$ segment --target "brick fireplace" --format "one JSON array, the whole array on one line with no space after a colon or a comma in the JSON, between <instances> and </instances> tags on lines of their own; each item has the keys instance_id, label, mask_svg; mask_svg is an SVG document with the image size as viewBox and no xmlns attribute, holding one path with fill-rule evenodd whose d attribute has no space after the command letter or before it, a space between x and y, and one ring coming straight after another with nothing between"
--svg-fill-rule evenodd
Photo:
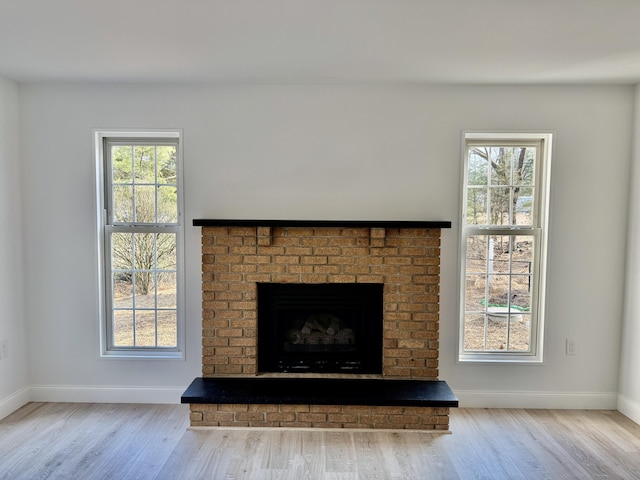
<instances>
[{"instance_id":1,"label":"brick fireplace","mask_svg":"<svg viewBox=\"0 0 640 480\"><path fill-rule=\"evenodd\" d=\"M258 366L258 284L382 284L382 339L380 371L374 374L354 375L332 373L316 375L323 378L338 378L423 381L418 384L438 380L439 330L440 230L451 226L449 222L367 222L194 220L194 225L202 227L202 294L203 378L305 377L301 374L261 372ZM216 403L191 403L191 425L196 426L278 426L448 429L449 407L404 405L354 405L348 400L342 405L310 404Z\"/></svg>"}]
</instances>

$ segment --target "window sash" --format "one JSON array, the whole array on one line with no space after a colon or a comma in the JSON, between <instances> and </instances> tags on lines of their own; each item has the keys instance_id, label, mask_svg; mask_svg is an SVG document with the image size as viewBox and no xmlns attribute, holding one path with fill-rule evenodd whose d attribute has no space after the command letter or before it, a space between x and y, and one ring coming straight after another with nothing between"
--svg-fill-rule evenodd
<instances>
[{"instance_id":1,"label":"window sash","mask_svg":"<svg viewBox=\"0 0 640 480\"><path fill-rule=\"evenodd\" d=\"M459 349L460 355L471 356L477 355L484 356L496 355L516 357L523 356L528 357L535 356L538 351L539 326L537 321L540 317L539 304L540 272L541 268L540 261L542 244L541 239L542 229L501 229L493 228L491 229L469 229L463 237L461 260L462 264L461 287L461 331ZM475 274L467 269L468 254L467 249L468 239L472 237L492 237L490 236L518 237L532 237L534 245L532 256L530 279L531 277L530 309L527 314L530 322L529 331L529 350L486 349L488 316L490 312L488 302L483 312L478 312L479 315L484 315L485 329L483 333L485 337L485 349L466 349L465 343L466 323L466 315L476 311L467 309L468 296L468 289L466 284L468 277ZM515 313L509 299L509 315L505 322L506 335L508 343L513 320L511 318ZM518 277L524 275L517 273L513 273L513 268L510 264L508 273L499 273L492 274L508 277ZM512 293L512 279L510 279L508 292ZM492 275L491 271L486 273L487 277ZM477 277L482 275L476 272ZM485 295L485 301L489 298ZM510 262L514 261L510 258Z\"/></svg>"},{"instance_id":2,"label":"window sash","mask_svg":"<svg viewBox=\"0 0 640 480\"><path fill-rule=\"evenodd\" d=\"M182 197L180 193L179 183L181 174L180 169L181 164L179 143L178 139L152 139L136 138L126 139L104 138L104 166L105 196L104 203L106 207L106 225L153 225L158 226L181 225L182 217ZM157 157L154 158L155 182L136 182L133 178L131 183L114 182L111 174L113 167L112 148L117 146L131 147L140 146L171 146L176 148L176 180L175 184L164 183L158 182L157 169ZM155 188L155 221L151 222L129 221L118 221L114 219L114 187L129 186L133 189L151 187ZM175 222L158 222L158 188L174 187L177 191L177 213ZM133 214L135 217L135 203L136 199L135 194L132 199Z\"/></svg>"},{"instance_id":3,"label":"window sash","mask_svg":"<svg viewBox=\"0 0 640 480\"><path fill-rule=\"evenodd\" d=\"M465 145L464 175L463 202L462 206L463 210L462 223L465 228L489 228L493 227L498 228L510 227L523 228L539 228L543 219L543 206L541 200L542 194L540 184L543 179L542 175L543 171L542 164L544 152L544 140L533 141L529 140L517 141L498 140L494 142L486 140L466 140ZM534 160L534 171L531 185L514 184L513 182L498 185L491 182L491 168L488 168L488 178L486 184L475 185L469 183L469 158L471 150L476 147L509 148L519 147L534 148L536 153ZM470 189L486 190L487 194L486 202L487 206L487 218L490 214L491 200L491 192L500 188L510 189L519 188L531 188L533 192L533 208L530 223L522 225L516 223L496 224L489 222L489 217L485 223L467 224L468 193ZM515 214L512 210L512 202L509 204L509 218L513 219ZM510 169L513 173L513 164Z\"/></svg>"},{"instance_id":4,"label":"window sash","mask_svg":"<svg viewBox=\"0 0 640 480\"><path fill-rule=\"evenodd\" d=\"M179 352L182 341L182 332L180 326L180 313L182 302L180 292L180 286L182 282L182 276L179 259L182 251L181 228L177 226L170 227L162 226L157 227L147 226L105 226L105 267L106 276L105 281L106 331L107 351L116 351L155 350L169 352ZM143 234L171 234L176 236L176 262L175 269L162 269L156 264L148 268L137 268L135 264L130 269L119 269L114 267L112 259L112 239L114 233ZM136 306L135 299L137 295L132 285L132 294L133 302L130 308L120 308L116 306L116 293L114 289L114 283L113 276L123 272L131 272L134 276L133 282L135 282L135 275L150 273L154 278L154 290L156 285L157 274L168 273L175 273L176 297L175 308L166 308L158 307L158 292L154 291L154 308ZM134 340L133 345L118 345L115 336L115 311L131 310L134 318L138 312L155 312L155 316L162 311L174 311L176 320L176 343L172 347L158 344L158 330L157 319L154 345L140 345L136 342L138 331L138 327L134 319L132 325L132 336Z\"/></svg>"}]
</instances>

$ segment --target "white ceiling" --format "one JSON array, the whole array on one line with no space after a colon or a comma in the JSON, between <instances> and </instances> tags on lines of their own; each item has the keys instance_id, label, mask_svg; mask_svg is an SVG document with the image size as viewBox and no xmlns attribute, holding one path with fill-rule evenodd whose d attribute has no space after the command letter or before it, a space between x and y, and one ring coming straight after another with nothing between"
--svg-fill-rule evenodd
<instances>
[{"instance_id":1,"label":"white ceiling","mask_svg":"<svg viewBox=\"0 0 640 480\"><path fill-rule=\"evenodd\" d=\"M100 0L0 0L0 76L21 82L44 81L141 82L348 82L561 83L640 83L640 0Z\"/></svg>"}]
</instances>

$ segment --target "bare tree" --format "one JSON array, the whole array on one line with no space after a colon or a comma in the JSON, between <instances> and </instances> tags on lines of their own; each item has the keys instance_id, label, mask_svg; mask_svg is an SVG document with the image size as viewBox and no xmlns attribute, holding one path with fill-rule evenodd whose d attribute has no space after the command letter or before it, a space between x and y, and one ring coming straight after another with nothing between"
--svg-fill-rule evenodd
<instances>
[{"instance_id":1,"label":"bare tree","mask_svg":"<svg viewBox=\"0 0 640 480\"><path fill-rule=\"evenodd\" d=\"M511 223L518 223L515 213L518 209L518 202L524 187L532 185L534 159L527 153L531 150L526 147L474 147L471 153L484 160L490 171L485 171L486 175L485 179L491 187L491 195L492 199L490 207L491 222L496 224ZM513 218L509 218L512 213ZM508 207L511 202L511 208Z\"/></svg>"}]
</instances>

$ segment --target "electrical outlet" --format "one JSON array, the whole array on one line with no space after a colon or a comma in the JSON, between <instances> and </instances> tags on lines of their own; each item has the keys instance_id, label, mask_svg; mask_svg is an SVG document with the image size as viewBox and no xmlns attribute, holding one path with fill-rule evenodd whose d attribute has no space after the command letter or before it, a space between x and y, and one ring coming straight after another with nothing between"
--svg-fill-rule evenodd
<instances>
[{"instance_id":1,"label":"electrical outlet","mask_svg":"<svg viewBox=\"0 0 640 480\"><path fill-rule=\"evenodd\" d=\"M566 339L566 355L568 355L572 356L576 355L576 344L575 340L571 339Z\"/></svg>"},{"instance_id":2,"label":"electrical outlet","mask_svg":"<svg viewBox=\"0 0 640 480\"><path fill-rule=\"evenodd\" d=\"M0 343L0 359L4 359L8 357L8 341L9 340L5 339Z\"/></svg>"}]
</instances>

